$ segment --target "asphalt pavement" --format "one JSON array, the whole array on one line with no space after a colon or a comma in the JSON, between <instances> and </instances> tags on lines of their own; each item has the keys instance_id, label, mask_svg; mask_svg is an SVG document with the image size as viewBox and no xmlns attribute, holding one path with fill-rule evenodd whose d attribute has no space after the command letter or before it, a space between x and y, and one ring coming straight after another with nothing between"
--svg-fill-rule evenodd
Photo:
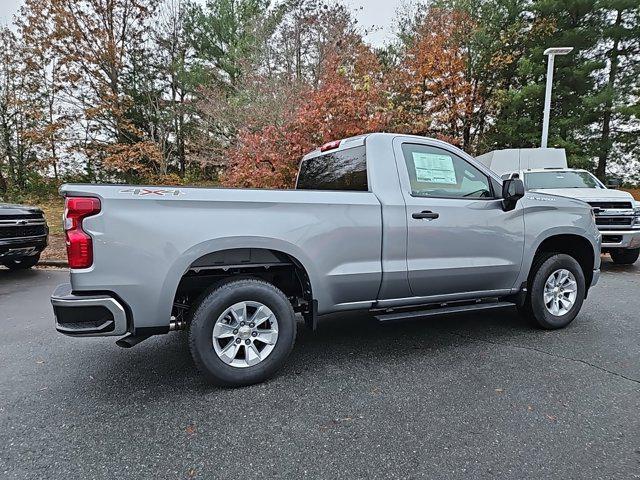
<instances>
[{"instance_id":1,"label":"asphalt pavement","mask_svg":"<svg viewBox=\"0 0 640 480\"><path fill-rule=\"evenodd\" d=\"M1 479L252 478L390 479L395 478L490 479L640 479L640 262L631 267L617 267L605 261L601 282L591 293L576 321L565 330L549 332L532 328L511 309L381 325L365 315L341 315L323 319L315 335L300 325L298 340L287 365L276 378L260 385L239 389L221 389L207 385L194 370L183 332L156 337L126 351L117 347L112 339L75 339L56 334L48 297L56 285L67 281L66 271L40 270L16 273L0 270L0 473Z\"/></svg>"}]
</instances>

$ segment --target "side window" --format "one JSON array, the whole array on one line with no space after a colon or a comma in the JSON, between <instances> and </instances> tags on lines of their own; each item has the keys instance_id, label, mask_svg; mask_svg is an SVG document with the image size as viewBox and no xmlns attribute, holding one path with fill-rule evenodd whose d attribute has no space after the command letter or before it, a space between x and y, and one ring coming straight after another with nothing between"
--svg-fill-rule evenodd
<instances>
[{"instance_id":1,"label":"side window","mask_svg":"<svg viewBox=\"0 0 640 480\"><path fill-rule=\"evenodd\" d=\"M361 146L332 153L328 153L302 162L297 180L296 189L317 190L368 191L367 169L365 147Z\"/></svg>"},{"instance_id":2,"label":"side window","mask_svg":"<svg viewBox=\"0 0 640 480\"><path fill-rule=\"evenodd\" d=\"M413 144L403 144L402 148L408 172L413 196L424 197L469 198L492 198L493 196L490 180L486 175L465 160L442 149L425 145Z\"/></svg>"}]
</instances>

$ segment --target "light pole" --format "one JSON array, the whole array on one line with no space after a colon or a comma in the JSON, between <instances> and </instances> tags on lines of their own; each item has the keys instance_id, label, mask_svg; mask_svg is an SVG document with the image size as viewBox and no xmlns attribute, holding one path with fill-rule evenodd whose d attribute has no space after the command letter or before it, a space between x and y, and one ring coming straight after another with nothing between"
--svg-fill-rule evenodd
<instances>
[{"instance_id":1,"label":"light pole","mask_svg":"<svg viewBox=\"0 0 640 480\"><path fill-rule=\"evenodd\" d=\"M547 146L549 124L550 116L551 96L554 64L554 57L557 55L565 55L569 53L573 50L573 47L555 47L553 48L549 48L544 51L544 55L548 55L548 62L545 97L544 108L541 148L546 148Z\"/></svg>"}]
</instances>

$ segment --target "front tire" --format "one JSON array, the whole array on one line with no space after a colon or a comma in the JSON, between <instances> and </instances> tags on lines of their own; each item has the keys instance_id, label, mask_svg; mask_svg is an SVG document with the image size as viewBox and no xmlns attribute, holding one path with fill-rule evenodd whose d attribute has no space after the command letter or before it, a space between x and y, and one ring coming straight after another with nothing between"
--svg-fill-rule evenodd
<instances>
[{"instance_id":1,"label":"front tire","mask_svg":"<svg viewBox=\"0 0 640 480\"><path fill-rule=\"evenodd\" d=\"M6 260L1 263L11 270L24 270L29 269L36 265L40 258L40 254L32 256L24 257L17 259Z\"/></svg>"},{"instance_id":2,"label":"front tire","mask_svg":"<svg viewBox=\"0 0 640 480\"><path fill-rule=\"evenodd\" d=\"M548 254L535 259L529 278L529 291L524 306L519 309L520 313L532 319L541 327L545 329L555 329L564 328L572 322L579 312L584 300L586 288L584 274L580 265L573 257L565 254Z\"/></svg>"},{"instance_id":3,"label":"front tire","mask_svg":"<svg viewBox=\"0 0 640 480\"><path fill-rule=\"evenodd\" d=\"M195 364L208 381L219 386L245 386L261 382L271 377L282 367L294 345L296 333L296 318L291 304L283 292L270 283L257 279L233 279L215 286L203 295L194 307L189 330L189 346Z\"/></svg>"},{"instance_id":4,"label":"front tire","mask_svg":"<svg viewBox=\"0 0 640 480\"><path fill-rule=\"evenodd\" d=\"M616 264L625 265L629 265L633 264L637 261L640 256L640 248L635 249L621 249L611 250L610 254L612 261Z\"/></svg>"}]
</instances>

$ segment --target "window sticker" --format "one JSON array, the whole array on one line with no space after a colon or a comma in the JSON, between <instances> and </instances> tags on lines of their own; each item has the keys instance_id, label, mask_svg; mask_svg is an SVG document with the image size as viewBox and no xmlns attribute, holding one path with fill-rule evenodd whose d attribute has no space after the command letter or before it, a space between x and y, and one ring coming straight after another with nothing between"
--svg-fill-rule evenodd
<instances>
[{"instance_id":1,"label":"window sticker","mask_svg":"<svg viewBox=\"0 0 640 480\"><path fill-rule=\"evenodd\" d=\"M413 161L416 172L417 181L421 182L442 184L455 185L457 182L452 156L420 152L412 152Z\"/></svg>"}]
</instances>

